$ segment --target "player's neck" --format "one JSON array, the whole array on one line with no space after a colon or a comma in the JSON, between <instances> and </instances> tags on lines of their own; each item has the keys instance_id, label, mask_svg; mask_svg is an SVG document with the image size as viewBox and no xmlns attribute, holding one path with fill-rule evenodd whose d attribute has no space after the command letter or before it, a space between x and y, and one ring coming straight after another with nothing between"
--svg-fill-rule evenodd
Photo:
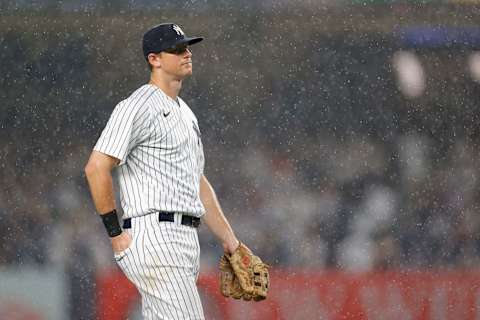
<instances>
[{"instance_id":1,"label":"player's neck","mask_svg":"<svg viewBox=\"0 0 480 320\"><path fill-rule=\"evenodd\" d=\"M169 79L160 77L155 77L152 73L149 83L150 84L154 85L160 88L163 92L174 100L176 100L181 89L182 85L182 80L173 79Z\"/></svg>"}]
</instances>

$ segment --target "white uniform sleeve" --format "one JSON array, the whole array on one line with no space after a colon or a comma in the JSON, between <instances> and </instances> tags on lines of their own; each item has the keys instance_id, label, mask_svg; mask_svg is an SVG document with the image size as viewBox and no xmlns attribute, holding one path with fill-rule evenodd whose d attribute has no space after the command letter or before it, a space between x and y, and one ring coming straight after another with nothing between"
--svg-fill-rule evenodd
<instances>
[{"instance_id":1,"label":"white uniform sleeve","mask_svg":"<svg viewBox=\"0 0 480 320\"><path fill-rule=\"evenodd\" d=\"M96 144L94 150L98 151L116 158L120 160L119 166L125 163L130 152L138 143L142 141L147 131L145 130L148 126L149 120L149 109L145 104L139 107L125 101L121 101L115 108L108 122Z\"/></svg>"},{"instance_id":2,"label":"white uniform sleeve","mask_svg":"<svg viewBox=\"0 0 480 320\"><path fill-rule=\"evenodd\" d=\"M204 173L204 166L205 162L203 149L203 145L201 139L201 132L199 128L198 120L197 118L189 106L179 97L178 98L180 102L187 112L188 117L192 120L193 124L193 128L195 132L197 135L199 150L197 161L198 161L198 165L200 172L201 175L205 174Z\"/></svg>"}]
</instances>

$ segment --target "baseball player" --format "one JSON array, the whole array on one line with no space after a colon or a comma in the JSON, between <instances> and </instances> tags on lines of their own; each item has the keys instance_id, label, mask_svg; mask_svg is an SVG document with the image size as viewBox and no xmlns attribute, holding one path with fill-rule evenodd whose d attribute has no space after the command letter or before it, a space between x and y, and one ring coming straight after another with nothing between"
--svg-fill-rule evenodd
<instances>
[{"instance_id":1,"label":"baseball player","mask_svg":"<svg viewBox=\"0 0 480 320\"><path fill-rule=\"evenodd\" d=\"M86 166L85 171L93 200L110 238L116 261L124 273L136 286L142 296L142 314L145 319L205 319L196 285L196 281L199 271L199 247L197 228L202 220L222 243L226 254L232 254L240 244L222 211L213 189L204 174L204 157L200 130L195 116L187 104L178 96L183 80L192 74L192 54L190 46L203 40L203 37L187 37L178 25L166 22L151 29L143 35L143 53L151 71L149 83L142 86L117 105L93 150ZM119 184L120 200L123 211L123 226L120 225L117 214L111 172L116 171Z\"/></svg>"}]
</instances>

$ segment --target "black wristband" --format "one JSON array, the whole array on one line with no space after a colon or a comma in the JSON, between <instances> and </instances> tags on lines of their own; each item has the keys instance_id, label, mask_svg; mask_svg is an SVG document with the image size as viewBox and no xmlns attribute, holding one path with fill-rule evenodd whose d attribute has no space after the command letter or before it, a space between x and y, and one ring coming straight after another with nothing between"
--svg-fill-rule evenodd
<instances>
[{"instance_id":1,"label":"black wristband","mask_svg":"<svg viewBox=\"0 0 480 320\"><path fill-rule=\"evenodd\" d=\"M117 213L115 209L107 213L103 214L100 215L109 236L110 237L114 237L120 235L122 232L122 230L119 223Z\"/></svg>"}]
</instances>

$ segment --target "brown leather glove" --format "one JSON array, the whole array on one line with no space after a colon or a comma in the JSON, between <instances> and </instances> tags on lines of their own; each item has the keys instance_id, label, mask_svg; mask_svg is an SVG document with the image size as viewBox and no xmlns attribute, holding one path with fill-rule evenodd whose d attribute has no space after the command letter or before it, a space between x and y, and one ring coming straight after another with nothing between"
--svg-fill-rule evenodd
<instances>
[{"instance_id":1,"label":"brown leather glove","mask_svg":"<svg viewBox=\"0 0 480 320\"><path fill-rule=\"evenodd\" d=\"M240 243L239 247L229 256L223 255L229 262L234 274L233 285L235 285L235 279L237 279L240 286L243 291L242 298L245 300L249 300L260 301L266 299L269 286L269 274L268 270L269 266L262 262L260 258L252 253L244 244Z\"/></svg>"},{"instance_id":2,"label":"brown leather glove","mask_svg":"<svg viewBox=\"0 0 480 320\"><path fill-rule=\"evenodd\" d=\"M220 275L220 290L223 296L227 297L231 297L235 299L240 299L244 294L244 292L240 285L239 281L236 277L229 260L225 253L221 258L219 263Z\"/></svg>"}]
</instances>

